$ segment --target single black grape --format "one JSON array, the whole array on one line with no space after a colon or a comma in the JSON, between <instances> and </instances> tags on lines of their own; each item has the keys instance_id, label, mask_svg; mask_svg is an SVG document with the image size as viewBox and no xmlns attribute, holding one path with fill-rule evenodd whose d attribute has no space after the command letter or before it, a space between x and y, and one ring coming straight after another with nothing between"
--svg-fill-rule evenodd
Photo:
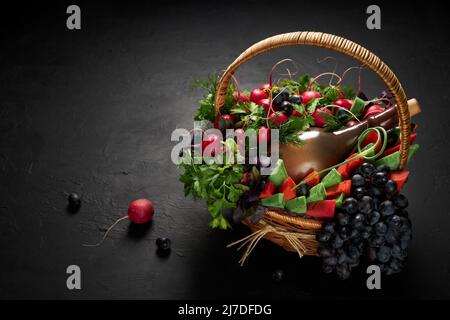
<instances>
[{"instance_id":1,"label":"single black grape","mask_svg":"<svg viewBox=\"0 0 450 320\"><path fill-rule=\"evenodd\" d=\"M370 188L369 186L368 192L371 197L376 198L381 197L383 194L383 192L381 188L375 186L371 186Z\"/></svg>"},{"instance_id":2,"label":"single black grape","mask_svg":"<svg viewBox=\"0 0 450 320\"><path fill-rule=\"evenodd\" d=\"M385 238L386 242L392 245L399 243L399 234L393 230L392 229L388 229L390 230L385 234Z\"/></svg>"},{"instance_id":3,"label":"single black grape","mask_svg":"<svg viewBox=\"0 0 450 320\"><path fill-rule=\"evenodd\" d=\"M388 180L387 174L384 172L374 172L371 177L371 181L373 185L380 187L383 187L386 183Z\"/></svg>"},{"instance_id":4,"label":"single black grape","mask_svg":"<svg viewBox=\"0 0 450 320\"><path fill-rule=\"evenodd\" d=\"M402 250L400 246L399 245L395 245L391 247L391 256L394 258L400 258L402 255Z\"/></svg>"},{"instance_id":5,"label":"single black grape","mask_svg":"<svg viewBox=\"0 0 450 320\"><path fill-rule=\"evenodd\" d=\"M156 239L156 243L158 250L167 251L171 249L171 241L169 238L161 237L163 238L158 238Z\"/></svg>"},{"instance_id":6,"label":"single black grape","mask_svg":"<svg viewBox=\"0 0 450 320\"><path fill-rule=\"evenodd\" d=\"M384 188L385 191L388 195L392 195L396 193L397 191L397 186L396 182L392 180L388 180L385 185Z\"/></svg>"},{"instance_id":7,"label":"single black grape","mask_svg":"<svg viewBox=\"0 0 450 320\"><path fill-rule=\"evenodd\" d=\"M81 197L79 194L75 193L71 193L68 195L68 199L69 207L72 209L78 209L81 205Z\"/></svg>"},{"instance_id":8,"label":"single black grape","mask_svg":"<svg viewBox=\"0 0 450 320\"><path fill-rule=\"evenodd\" d=\"M284 112L288 117L292 114L293 110L292 104L288 101L283 101L280 106L280 110Z\"/></svg>"},{"instance_id":9,"label":"single black grape","mask_svg":"<svg viewBox=\"0 0 450 320\"><path fill-rule=\"evenodd\" d=\"M330 240L331 234L327 232L323 232L319 234L318 234L316 238L317 240L318 241L324 243L324 242L328 242Z\"/></svg>"},{"instance_id":10,"label":"single black grape","mask_svg":"<svg viewBox=\"0 0 450 320\"><path fill-rule=\"evenodd\" d=\"M358 229L362 227L364 222L365 218L363 214L359 213L360 214L355 215L352 220L351 224L353 228Z\"/></svg>"},{"instance_id":11,"label":"single black grape","mask_svg":"<svg viewBox=\"0 0 450 320\"><path fill-rule=\"evenodd\" d=\"M294 94L289 97L289 101L294 104L300 105L302 102L302 97L299 95Z\"/></svg>"},{"instance_id":12,"label":"single black grape","mask_svg":"<svg viewBox=\"0 0 450 320\"><path fill-rule=\"evenodd\" d=\"M330 243L333 248L337 249L343 246L344 242L342 238L338 235L337 234L333 234L330 240Z\"/></svg>"},{"instance_id":13,"label":"single black grape","mask_svg":"<svg viewBox=\"0 0 450 320\"><path fill-rule=\"evenodd\" d=\"M380 212L382 216L387 216L391 215L395 213L395 208L393 202L389 200L385 200L387 201L382 202L379 207L379 212Z\"/></svg>"},{"instance_id":14,"label":"single black grape","mask_svg":"<svg viewBox=\"0 0 450 320\"><path fill-rule=\"evenodd\" d=\"M370 177L375 170L375 166L374 168L373 164L369 163L365 162L367 163L364 163L359 167L357 171L363 176L366 178L370 178Z\"/></svg>"},{"instance_id":15,"label":"single black grape","mask_svg":"<svg viewBox=\"0 0 450 320\"><path fill-rule=\"evenodd\" d=\"M363 187L365 184L365 180L363 176L359 174L354 174L351 180L351 186L355 188L359 187Z\"/></svg>"},{"instance_id":16,"label":"single black grape","mask_svg":"<svg viewBox=\"0 0 450 320\"><path fill-rule=\"evenodd\" d=\"M376 171L379 172L383 172L387 174L390 172L390 168L388 166L384 165L379 165L376 167Z\"/></svg>"},{"instance_id":17,"label":"single black grape","mask_svg":"<svg viewBox=\"0 0 450 320\"><path fill-rule=\"evenodd\" d=\"M329 274L333 272L334 270L334 266L331 266L327 264L323 263L322 266L322 270L325 274Z\"/></svg>"},{"instance_id":18,"label":"single black grape","mask_svg":"<svg viewBox=\"0 0 450 320\"><path fill-rule=\"evenodd\" d=\"M278 269L274 271L272 275L272 279L277 282L279 282L283 280L284 276L284 271L280 269Z\"/></svg>"},{"instance_id":19,"label":"single black grape","mask_svg":"<svg viewBox=\"0 0 450 320\"><path fill-rule=\"evenodd\" d=\"M343 280L345 280L349 278L351 274L351 272L349 266L345 264L341 264L336 267L336 272L339 278Z\"/></svg>"},{"instance_id":20,"label":"single black grape","mask_svg":"<svg viewBox=\"0 0 450 320\"><path fill-rule=\"evenodd\" d=\"M356 199L360 199L365 195L368 193L366 188L364 187L358 187L352 190L352 194Z\"/></svg>"},{"instance_id":21,"label":"single black grape","mask_svg":"<svg viewBox=\"0 0 450 320\"><path fill-rule=\"evenodd\" d=\"M387 232L388 228L386 224L383 222L379 222L375 224L375 231L377 235L383 235Z\"/></svg>"},{"instance_id":22,"label":"single black grape","mask_svg":"<svg viewBox=\"0 0 450 320\"><path fill-rule=\"evenodd\" d=\"M338 212L336 215L336 220L339 225L344 226L348 224L349 222L349 215L343 212Z\"/></svg>"},{"instance_id":23,"label":"single black grape","mask_svg":"<svg viewBox=\"0 0 450 320\"><path fill-rule=\"evenodd\" d=\"M350 238L351 232L346 226L342 226L337 230L339 235L344 241Z\"/></svg>"},{"instance_id":24,"label":"single black grape","mask_svg":"<svg viewBox=\"0 0 450 320\"><path fill-rule=\"evenodd\" d=\"M398 194L394 199L394 203L397 208L401 209L405 209L408 205L408 200L404 195L400 194Z\"/></svg>"},{"instance_id":25,"label":"single black grape","mask_svg":"<svg viewBox=\"0 0 450 320\"><path fill-rule=\"evenodd\" d=\"M297 197L303 196L308 197L309 195L309 190L307 184L303 183L304 184L301 184L297 187L296 192Z\"/></svg>"},{"instance_id":26,"label":"single black grape","mask_svg":"<svg viewBox=\"0 0 450 320\"><path fill-rule=\"evenodd\" d=\"M320 247L319 246L318 251L319 256L324 258L326 257L330 257L334 255L334 253L331 249L324 247Z\"/></svg>"},{"instance_id":27,"label":"single black grape","mask_svg":"<svg viewBox=\"0 0 450 320\"><path fill-rule=\"evenodd\" d=\"M322 226L322 229L326 232L330 233L334 233L335 223L331 221L327 221L329 222L325 222Z\"/></svg>"},{"instance_id":28,"label":"single black grape","mask_svg":"<svg viewBox=\"0 0 450 320\"><path fill-rule=\"evenodd\" d=\"M358 201L355 199L351 197L345 199L342 206L345 211L350 214L356 213L358 209L357 210Z\"/></svg>"},{"instance_id":29,"label":"single black grape","mask_svg":"<svg viewBox=\"0 0 450 320\"><path fill-rule=\"evenodd\" d=\"M332 257L328 257L323 260L323 263L331 266L336 266L338 262L338 260L336 256L330 256Z\"/></svg>"},{"instance_id":30,"label":"single black grape","mask_svg":"<svg viewBox=\"0 0 450 320\"><path fill-rule=\"evenodd\" d=\"M381 246L378 251L377 254L377 258L381 263L385 263L388 262L391 257L390 250L390 248L386 246Z\"/></svg>"},{"instance_id":31,"label":"single black grape","mask_svg":"<svg viewBox=\"0 0 450 320\"><path fill-rule=\"evenodd\" d=\"M402 220L401 217L395 214L395 215L390 216L389 219L388 223L390 227L399 228L400 228L402 224Z\"/></svg>"},{"instance_id":32,"label":"single black grape","mask_svg":"<svg viewBox=\"0 0 450 320\"><path fill-rule=\"evenodd\" d=\"M380 219L381 216L379 212L377 211L372 211L366 218L366 222L371 226L375 225Z\"/></svg>"},{"instance_id":33,"label":"single black grape","mask_svg":"<svg viewBox=\"0 0 450 320\"><path fill-rule=\"evenodd\" d=\"M360 213L366 214L370 213L373 209L373 201L371 197L369 196L364 196L359 200L358 205L358 209Z\"/></svg>"}]
</instances>

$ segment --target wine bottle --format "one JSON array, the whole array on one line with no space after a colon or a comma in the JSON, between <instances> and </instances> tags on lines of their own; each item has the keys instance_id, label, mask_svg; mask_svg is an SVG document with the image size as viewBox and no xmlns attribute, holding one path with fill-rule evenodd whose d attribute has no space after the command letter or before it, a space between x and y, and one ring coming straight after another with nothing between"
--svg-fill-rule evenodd
<instances>
[{"instance_id":1,"label":"wine bottle","mask_svg":"<svg viewBox=\"0 0 450 320\"><path fill-rule=\"evenodd\" d=\"M356 125L333 132L327 132L322 128L314 127L303 133L298 137L305 143L301 145L289 144L280 144L280 155L283 160L289 175L294 181L299 182L310 172L314 170L319 171L334 165L342 161L354 148L361 133L368 128L373 127L380 126L386 129L390 129L398 125L397 105L394 105L377 115L370 117ZM421 111L417 100L412 99L407 102L411 117Z\"/></svg>"}]
</instances>

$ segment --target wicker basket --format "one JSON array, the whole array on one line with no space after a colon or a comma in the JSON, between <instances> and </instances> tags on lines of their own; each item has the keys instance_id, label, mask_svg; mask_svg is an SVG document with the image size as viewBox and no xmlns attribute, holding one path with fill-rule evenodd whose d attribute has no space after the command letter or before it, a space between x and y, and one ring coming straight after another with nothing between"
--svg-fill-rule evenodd
<instances>
[{"instance_id":1,"label":"wicker basket","mask_svg":"<svg viewBox=\"0 0 450 320\"><path fill-rule=\"evenodd\" d=\"M274 36L261 41L253 45L246 50L226 69L219 82L215 100L216 113L218 113L224 102L230 81L233 75L240 66L257 55L278 47L297 45L306 45L327 48L343 53L356 59L376 73L384 82L392 94L398 107L398 111L400 131L400 169L406 165L409 148L410 120L407 99L403 89L398 79L388 66L375 55L362 46L344 38L330 34L318 32L293 32ZM248 246L241 261L241 265L246 259L260 239L265 238L289 251L297 252L300 256L307 255L317 255L317 242L314 238L320 229L322 222L316 219L290 216L272 211L268 211L258 223L254 224L247 220L242 221L252 230L252 234L247 237L229 245L230 246L241 243L241 247Z\"/></svg>"}]
</instances>

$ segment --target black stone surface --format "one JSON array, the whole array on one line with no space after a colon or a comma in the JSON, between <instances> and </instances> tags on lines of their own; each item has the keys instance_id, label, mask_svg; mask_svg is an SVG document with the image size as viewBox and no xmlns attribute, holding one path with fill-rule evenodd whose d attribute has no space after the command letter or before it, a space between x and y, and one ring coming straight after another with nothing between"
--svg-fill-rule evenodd
<instances>
[{"instance_id":1,"label":"black stone surface","mask_svg":"<svg viewBox=\"0 0 450 320\"><path fill-rule=\"evenodd\" d=\"M365 26L367 2L295 2L281 3L260 1L211 3L205 2L79 2L82 12L82 31L68 31L65 26L67 1L18 6L2 5L0 69L0 299L32 298L85 299L115 298L137 299L232 298L450 298L450 246L448 196L450 179L448 139L450 118L449 109L450 46L448 14L442 2L382 4L382 31L369 31ZM264 241L255 250L246 267L238 266L239 253L225 245L248 234L244 227L236 226L231 232L211 231L207 226L209 218L204 204L184 197L178 169L170 162L171 132L178 127L192 127L191 120L202 92L190 89L192 81L224 68L249 45L270 35L297 30L318 30L342 35L371 49L390 65L401 80L408 96L418 98L424 111L414 119L420 124L418 141L422 147L411 165L412 174L406 188L414 230L408 265L401 275L382 278L382 291L367 291L365 270L360 270L345 282L322 274L318 259L298 257ZM293 47L276 50L255 59L240 69L237 75L241 86L249 88L265 81L272 63L289 56L299 62L302 72L317 74L334 68L334 62L317 63L317 58L333 55L339 64L338 70L357 65L353 60L323 49ZM123 221L100 247L86 248L80 244L97 242L106 227L125 213L129 202L138 197L149 197L155 204L156 214L152 225L138 229ZM66 267L73 264L80 265L82 272L82 290L69 291L66 287ZM364 71L362 81L367 95L377 95L384 87L369 71ZM157 255L155 240L159 237L169 237L172 241L171 255L163 259ZM67 211L67 195L70 191L82 194L83 201L79 212ZM275 269L284 269L284 280L275 283L271 277ZM347 82L356 84L354 72Z\"/></svg>"}]
</instances>

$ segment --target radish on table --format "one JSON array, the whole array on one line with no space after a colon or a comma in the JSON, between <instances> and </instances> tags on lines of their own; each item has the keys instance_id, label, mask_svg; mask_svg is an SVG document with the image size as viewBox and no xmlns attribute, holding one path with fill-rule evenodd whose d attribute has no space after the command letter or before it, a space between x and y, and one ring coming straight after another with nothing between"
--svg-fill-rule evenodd
<instances>
[{"instance_id":1,"label":"radish on table","mask_svg":"<svg viewBox=\"0 0 450 320\"><path fill-rule=\"evenodd\" d=\"M155 212L153 204L150 200L143 198L132 201L129 205L128 210L126 215L116 220L106 231L103 237L100 242L91 245L87 244L83 244L83 246L90 247L95 247L101 245L108 235L111 230L120 222L126 219L128 219L131 223L140 225L145 224L152 220Z\"/></svg>"}]
</instances>

